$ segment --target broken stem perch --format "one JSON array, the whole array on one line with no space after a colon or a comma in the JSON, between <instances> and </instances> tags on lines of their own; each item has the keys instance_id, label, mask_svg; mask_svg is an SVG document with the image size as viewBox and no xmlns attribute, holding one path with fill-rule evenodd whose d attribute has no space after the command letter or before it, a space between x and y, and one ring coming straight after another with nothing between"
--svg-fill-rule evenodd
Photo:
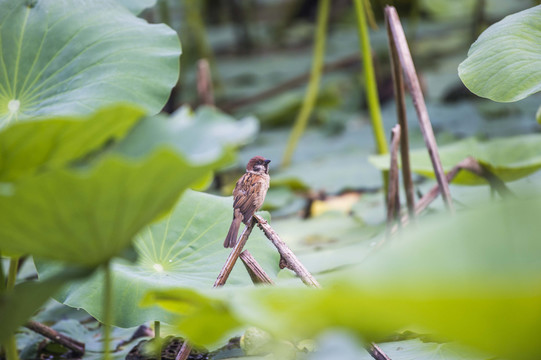
<instances>
[{"instance_id":1,"label":"broken stem perch","mask_svg":"<svg viewBox=\"0 0 541 360\"><path fill-rule=\"evenodd\" d=\"M274 282L263 269L251 254L248 250L245 250L240 254L240 258L245 266L254 284L266 284L273 285Z\"/></svg>"},{"instance_id":2,"label":"broken stem perch","mask_svg":"<svg viewBox=\"0 0 541 360\"><path fill-rule=\"evenodd\" d=\"M278 250L282 258L286 261L287 267L294 271L306 285L317 288L321 287L317 281L308 271L295 255L280 238L276 232L271 228L267 221L260 216L256 214L252 217L257 221L258 225L263 231L268 239L273 243Z\"/></svg>"},{"instance_id":3,"label":"broken stem perch","mask_svg":"<svg viewBox=\"0 0 541 360\"><path fill-rule=\"evenodd\" d=\"M246 226L239 239L227 259L215 282L213 287L218 287L224 285L234 266L243 248L246 243L251 232L254 226L254 222L252 217L250 224Z\"/></svg>"},{"instance_id":4,"label":"broken stem perch","mask_svg":"<svg viewBox=\"0 0 541 360\"><path fill-rule=\"evenodd\" d=\"M216 287L224 285L239 255L247 267L248 267L256 273L260 273L259 278L265 282L272 284L272 280L268 276L252 257L248 251L241 252L256 222L263 231L269 240L275 245L288 268L292 269L301 279L308 286L317 288L321 287L317 280L313 277L271 227L266 220L255 213L250 223L245 229L234 248L231 252L214 285ZM381 360L390 360L375 343L371 343L367 350L374 359ZM191 350L190 344L186 341L177 355L176 360L186 360ZM246 265L249 262L250 266Z\"/></svg>"}]
</instances>

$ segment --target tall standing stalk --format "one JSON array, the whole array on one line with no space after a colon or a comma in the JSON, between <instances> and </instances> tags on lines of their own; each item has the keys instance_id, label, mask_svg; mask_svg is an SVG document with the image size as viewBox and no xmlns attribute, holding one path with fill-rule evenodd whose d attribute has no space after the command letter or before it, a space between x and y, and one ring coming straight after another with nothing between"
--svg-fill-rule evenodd
<instances>
[{"instance_id":1,"label":"tall standing stalk","mask_svg":"<svg viewBox=\"0 0 541 360\"><path fill-rule=\"evenodd\" d=\"M293 154L302 135L306 127L316 101L319 90L319 86L323 67L327 25L329 14L330 0L320 0L318 4L315 41L313 59L308 87L299 113L296 119L288 141L282 161L282 166L286 167L290 165Z\"/></svg>"},{"instance_id":2,"label":"tall standing stalk","mask_svg":"<svg viewBox=\"0 0 541 360\"><path fill-rule=\"evenodd\" d=\"M104 327L103 336L103 342L104 360L111 360L110 350L111 334L113 304L112 291L113 293L112 278L112 274L110 260L104 266L104 275L105 279L104 284L104 319L103 323Z\"/></svg>"},{"instance_id":3,"label":"tall standing stalk","mask_svg":"<svg viewBox=\"0 0 541 360\"><path fill-rule=\"evenodd\" d=\"M15 286L18 268L19 258L17 257L13 257L10 259L9 270L5 288L6 291L11 291ZM13 333L6 341L4 344L5 355L7 360L19 360L16 339Z\"/></svg>"},{"instance_id":4,"label":"tall standing stalk","mask_svg":"<svg viewBox=\"0 0 541 360\"><path fill-rule=\"evenodd\" d=\"M160 329L161 325L160 321L154 321L154 330L155 338L158 339L160 338Z\"/></svg>"},{"instance_id":5,"label":"tall standing stalk","mask_svg":"<svg viewBox=\"0 0 541 360\"><path fill-rule=\"evenodd\" d=\"M376 145L376 150L378 154L384 154L388 153L388 144L386 138L382 120L377 87L373 63L369 36L365 12L363 5L362 0L354 0L359 35L360 47L362 53L365 84L365 89L368 106L370 114L373 132ZM382 171L385 193L388 188L389 171Z\"/></svg>"}]
</instances>

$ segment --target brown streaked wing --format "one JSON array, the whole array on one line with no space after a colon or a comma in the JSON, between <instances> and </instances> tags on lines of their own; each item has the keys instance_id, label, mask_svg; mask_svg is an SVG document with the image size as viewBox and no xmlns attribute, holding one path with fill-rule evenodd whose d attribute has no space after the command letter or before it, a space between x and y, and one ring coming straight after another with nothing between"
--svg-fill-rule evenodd
<instances>
[{"instance_id":1,"label":"brown streaked wing","mask_svg":"<svg viewBox=\"0 0 541 360\"><path fill-rule=\"evenodd\" d=\"M243 215L243 222L247 222L261 205L261 197L260 195L265 182L256 174L247 173L240 179L234 191L234 208L238 208Z\"/></svg>"}]
</instances>

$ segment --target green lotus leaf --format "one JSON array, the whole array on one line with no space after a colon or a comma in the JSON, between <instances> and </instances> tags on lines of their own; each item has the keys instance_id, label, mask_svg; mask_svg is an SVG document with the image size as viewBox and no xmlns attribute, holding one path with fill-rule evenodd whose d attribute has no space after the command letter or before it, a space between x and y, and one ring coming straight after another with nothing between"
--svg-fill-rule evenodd
<instances>
[{"instance_id":1,"label":"green lotus leaf","mask_svg":"<svg viewBox=\"0 0 541 360\"><path fill-rule=\"evenodd\" d=\"M16 123L0 132L0 142L2 146L0 150L0 181L10 182L37 172L66 165L103 146L108 141L123 137L143 115L143 110L125 105L115 105L117 106L102 109L90 115L77 117L57 117Z\"/></svg>"},{"instance_id":2,"label":"green lotus leaf","mask_svg":"<svg viewBox=\"0 0 541 360\"><path fill-rule=\"evenodd\" d=\"M473 157L492 173L504 181L514 181L532 174L541 168L541 136L537 134L532 134L506 138L500 138L482 142L474 138L465 139L452 144L440 147L439 153L445 173L450 170L461 161L469 156ZM428 177L435 178L429 156L425 149L410 151L410 158L412 171ZM462 171L453 179L453 184L468 185L480 185L487 184L485 179L466 171ZM379 169L389 169L389 155L371 156L369 161Z\"/></svg>"},{"instance_id":3,"label":"green lotus leaf","mask_svg":"<svg viewBox=\"0 0 541 360\"><path fill-rule=\"evenodd\" d=\"M347 268L322 281L323 289L297 288L281 286L199 292L200 300L181 289L148 293L146 300L148 304L159 304L178 315L177 325L195 343L205 343L208 339L201 329L212 328L212 332L228 332L234 320L220 325L216 320L230 315L237 323L257 326L281 338L295 339L311 337L330 328L347 328L366 340L379 341L395 331L413 326L443 339L456 341L497 357L512 359L537 359L541 348L535 337L541 330L541 244L538 240L538 215L541 210L541 201L537 195L529 199L491 203L451 217L446 215L428 218L409 229L400 237L356 266ZM191 311L192 307L203 306L210 302L214 302L204 315Z\"/></svg>"},{"instance_id":4,"label":"green lotus leaf","mask_svg":"<svg viewBox=\"0 0 541 360\"><path fill-rule=\"evenodd\" d=\"M77 2L49 0L29 1L0 1L0 88L0 126L13 121L39 116L86 114L102 106L116 102L136 103L152 114L159 112L165 103L178 77L180 48L178 37L174 31L165 25L152 25L137 17L116 1L98 0Z\"/></svg>"},{"instance_id":5,"label":"green lotus leaf","mask_svg":"<svg viewBox=\"0 0 541 360\"><path fill-rule=\"evenodd\" d=\"M160 148L144 158L130 160L117 156L108 156L89 169L56 169L25 179L0 195L0 248L9 253L26 253L41 257L88 265L97 265L120 253L146 224L172 207L181 193L221 164L224 157L213 163L201 165L189 163L171 148Z\"/></svg>"},{"instance_id":6,"label":"green lotus leaf","mask_svg":"<svg viewBox=\"0 0 541 360\"><path fill-rule=\"evenodd\" d=\"M48 279L44 281L29 281L16 285L12 291L4 291L0 296L0 317L2 320L2 325L0 328L0 343L2 343L10 336L29 318L58 290L69 281L87 276L90 272L88 269L65 268L60 272L56 273Z\"/></svg>"},{"instance_id":7,"label":"green lotus leaf","mask_svg":"<svg viewBox=\"0 0 541 360\"><path fill-rule=\"evenodd\" d=\"M495 101L504 102L517 101L541 90L541 5L508 16L486 29L472 45L468 53L468 57L459 65L458 70L459 75L464 84L475 94Z\"/></svg>"},{"instance_id":8,"label":"green lotus leaf","mask_svg":"<svg viewBox=\"0 0 541 360\"><path fill-rule=\"evenodd\" d=\"M195 289L211 289L230 251L222 246L232 218L232 197L225 198L193 191L187 191L169 214L158 222L141 231L136 237L134 244L139 259L134 263L116 259L112 262L114 294L114 326L127 327L136 326L146 321L159 320L166 322L173 322L175 317L158 307L140 308L141 299L148 290L183 286ZM103 272L97 272L94 276L84 282L74 283L59 294L57 299L67 305L84 309L99 320L103 319L101 283L103 283ZM250 237L247 247L263 268L272 276L278 272L279 255L260 231L256 227ZM227 281L227 285L251 285L251 280L242 264L237 264ZM41 276L49 272L52 265L38 262L37 267Z\"/></svg>"}]
</instances>

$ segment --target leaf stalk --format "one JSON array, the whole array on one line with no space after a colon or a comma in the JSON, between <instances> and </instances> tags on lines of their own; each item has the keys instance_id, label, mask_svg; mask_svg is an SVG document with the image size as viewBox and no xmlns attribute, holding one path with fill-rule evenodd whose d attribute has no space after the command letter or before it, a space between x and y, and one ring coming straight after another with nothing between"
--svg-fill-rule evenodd
<instances>
[{"instance_id":1,"label":"leaf stalk","mask_svg":"<svg viewBox=\"0 0 541 360\"><path fill-rule=\"evenodd\" d=\"M301 137L305 130L310 116L316 103L323 66L327 26L329 14L330 0L320 0L318 4L316 31L313 58L309 82L307 90L300 111L297 116L287 144L282 161L282 167L288 167L291 163L293 154Z\"/></svg>"}]
</instances>

